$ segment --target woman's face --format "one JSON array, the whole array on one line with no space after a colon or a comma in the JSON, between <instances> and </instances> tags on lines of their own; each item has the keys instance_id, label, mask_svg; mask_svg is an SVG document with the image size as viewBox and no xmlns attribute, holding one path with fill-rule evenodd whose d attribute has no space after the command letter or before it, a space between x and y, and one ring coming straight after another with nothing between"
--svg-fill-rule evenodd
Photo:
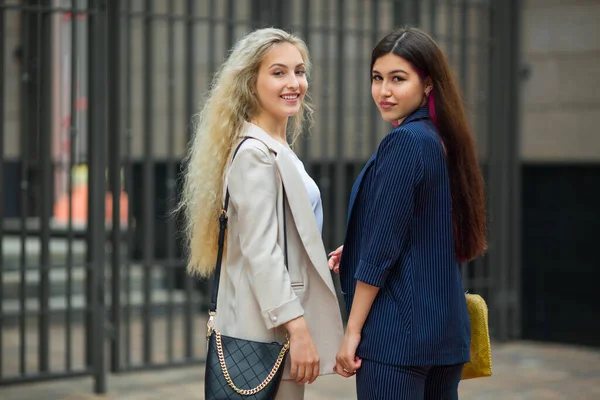
<instances>
[{"instance_id":1,"label":"woman's face","mask_svg":"<svg viewBox=\"0 0 600 400\"><path fill-rule=\"evenodd\" d=\"M301 54L297 47L289 43L279 43L272 46L259 67L255 91L261 108L260 113L266 114L275 119L282 119L293 116L299 112L305 94L308 88L308 84L306 76L306 68Z\"/></svg>"},{"instance_id":2,"label":"woman's face","mask_svg":"<svg viewBox=\"0 0 600 400\"><path fill-rule=\"evenodd\" d=\"M417 109L426 104L426 97L425 93L431 90L429 79L423 80L419 75L411 63L399 56L389 53L377 59L373 65L371 90L373 98L384 120L396 125L400 123L409 115Z\"/></svg>"}]
</instances>

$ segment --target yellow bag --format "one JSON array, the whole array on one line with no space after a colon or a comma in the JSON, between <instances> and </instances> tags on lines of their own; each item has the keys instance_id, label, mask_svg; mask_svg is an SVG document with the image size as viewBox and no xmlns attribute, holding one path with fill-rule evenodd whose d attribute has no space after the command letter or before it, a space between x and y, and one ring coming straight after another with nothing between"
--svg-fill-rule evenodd
<instances>
[{"instance_id":1,"label":"yellow bag","mask_svg":"<svg viewBox=\"0 0 600 400\"><path fill-rule=\"evenodd\" d=\"M465 364L462 373L462 379L467 379L492 376L492 365L491 348L488 324L488 308L483 298L480 295L465 293L467 306L471 324L470 362Z\"/></svg>"}]
</instances>

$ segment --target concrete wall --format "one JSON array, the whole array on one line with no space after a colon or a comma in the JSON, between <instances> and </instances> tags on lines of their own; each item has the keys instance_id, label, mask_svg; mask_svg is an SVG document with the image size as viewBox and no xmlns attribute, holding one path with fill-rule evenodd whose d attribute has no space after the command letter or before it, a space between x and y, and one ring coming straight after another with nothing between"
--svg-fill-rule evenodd
<instances>
[{"instance_id":1,"label":"concrete wall","mask_svg":"<svg viewBox=\"0 0 600 400\"><path fill-rule=\"evenodd\" d=\"M525 81L523 89L521 137L522 158L527 162L600 162L600 135L598 124L600 117L600 41L600 0L581 0L569 1L547 0L527 0L525 4L523 24L523 62L531 67L531 76Z\"/></svg>"}]
</instances>

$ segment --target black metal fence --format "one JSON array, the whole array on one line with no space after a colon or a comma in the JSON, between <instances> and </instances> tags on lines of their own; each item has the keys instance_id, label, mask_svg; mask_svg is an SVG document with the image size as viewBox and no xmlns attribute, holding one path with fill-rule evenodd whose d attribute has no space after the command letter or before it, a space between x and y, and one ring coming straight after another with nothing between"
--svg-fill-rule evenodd
<instances>
[{"instance_id":1,"label":"black metal fence","mask_svg":"<svg viewBox=\"0 0 600 400\"><path fill-rule=\"evenodd\" d=\"M169 215L178 199L180 169L193 115L198 111L212 75L230 47L243 34L256 27L276 26L296 32L307 40L315 68L310 84L317 112L315 128L298 143L296 149L321 188L325 212L324 241L332 249L343 241L348 193L354 178L387 130L369 96L369 52L381 36L404 24L420 26L435 36L450 58L461 84L477 139L490 193L490 250L487 257L465 266L465 285L488 299L493 337L502 340L519 337L518 187L517 116L519 7L517 1L453 0L224 0L0 0L0 305L0 385L81 375L94 375L96 392L106 392L106 373L175 366L203 361L206 285L185 276L178 219ZM105 356L105 344L110 344L110 357Z\"/></svg>"}]
</instances>

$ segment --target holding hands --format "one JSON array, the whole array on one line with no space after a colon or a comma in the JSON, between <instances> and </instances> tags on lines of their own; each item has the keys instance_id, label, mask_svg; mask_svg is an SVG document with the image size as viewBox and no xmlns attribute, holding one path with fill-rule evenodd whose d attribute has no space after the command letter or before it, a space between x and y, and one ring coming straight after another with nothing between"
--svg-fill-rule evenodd
<instances>
[{"instance_id":1,"label":"holding hands","mask_svg":"<svg viewBox=\"0 0 600 400\"><path fill-rule=\"evenodd\" d=\"M356 371L362 365L362 360L356 356L356 350L359 344L361 337L361 333L355 333L349 330L345 333L345 336L336 356L336 364L334 367L335 372L340 375L347 378L355 375Z\"/></svg>"}]
</instances>

